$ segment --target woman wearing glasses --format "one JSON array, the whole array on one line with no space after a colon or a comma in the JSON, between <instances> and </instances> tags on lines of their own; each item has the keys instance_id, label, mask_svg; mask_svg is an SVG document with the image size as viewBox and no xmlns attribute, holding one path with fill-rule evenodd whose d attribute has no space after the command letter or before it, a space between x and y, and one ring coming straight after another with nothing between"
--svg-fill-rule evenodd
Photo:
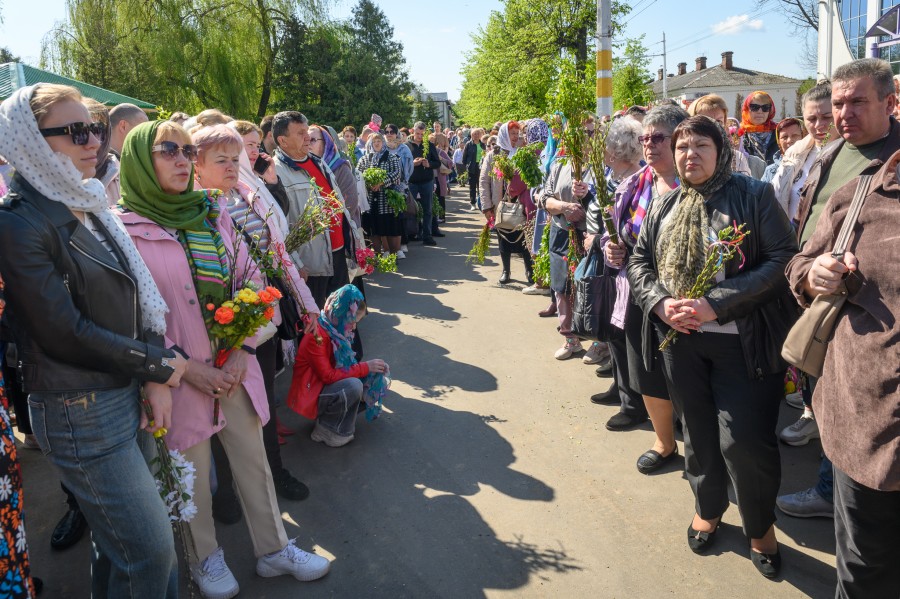
<instances>
[{"instance_id":1,"label":"woman wearing glasses","mask_svg":"<svg viewBox=\"0 0 900 599\"><path fill-rule=\"evenodd\" d=\"M247 246L234 235L233 222L218 191L194 190L193 161L199 158L187 132L178 124L157 121L136 126L125 140L122 155L122 218L169 306L167 346L176 347L189 358L183 384L173 394L173 416L167 439L171 448L182 450L197 471L194 501L199 513L188 523L195 543L190 558L192 576L205 597L232 597L240 590L224 559L223 551L216 541L210 485L210 438L217 434L229 458L257 558L256 572L263 577L292 574L299 580L313 580L326 574L330 564L326 559L303 551L287 540L263 443L261 424L270 418L261 368L255 356L256 338L249 338L218 368L213 365L212 340L208 330L209 305L217 306L232 296L235 284L247 278ZM259 284L258 273L249 278ZM240 143L235 139L235 149L240 153ZM234 248L239 254L232 260Z\"/></svg>"},{"instance_id":2,"label":"woman wearing glasses","mask_svg":"<svg viewBox=\"0 0 900 599\"><path fill-rule=\"evenodd\" d=\"M0 203L0 271L6 283L7 315L18 345L21 372L29 398L31 420L36 440L78 502L90 526L95 550L92 554L92 592L99 597L175 597L177 593L177 561L167 513L139 446L140 428L154 431L171 426L171 386L178 385L187 362L163 344L167 306L146 266L116 215L109 210L103 183L94 179L98 149L106 137L106 127L92 121L78 91L68 86L42 84L19 89L0 105L0 151L16 169L10 194ZM150 427L141 405L142 388L154 416Z\"/></svg>"},{"instance_id":3,"label":"woman wearing glasses","mask_svg":"<svg viewBox=\"0 0 900 599\"><path fill-rule=\"evenodd\" d=\"M599 239L607 264L620 270L620 283L617 287L618 294L611 323L624 330L626 368L618 368L628 388L642 395L643 402L622 402L623 393L592 398L596 403L620 404L620 412L611 417L606 425L609 430L625 430L643 422L649 417L656 435L653 447L638 458L637 469L644 474L655 472L677 458L678 452L674 431L673 410L661 365L661 358L656 344L645 344L641 335L651 326L649 316L638 305L624 276L646 216L659 198L680 186L670 142L673 130L689 116L682 108L671 105L663 105L650 110L643 120L643 133L638 137L647 166L623 181L617 189L612 217L619 239L619 244L613 244L606 233ZM614 356L614 361L621 361L620 356Z\"/></svg>"},{"instance_id":4,"label":"woman wearing glasses","mask_svg":"<svg viewBox=\"0 0 900 599\"><path fill-rule=\"evenodd\" d=\"M776 126L774 119L776 112L774 102L768 92L756 91L746 98L742 107L740 128L741 142L740 149L750 155L762 159L768 166L773 163L778 147L775 130Z\"/></svg>"}]
</instances>

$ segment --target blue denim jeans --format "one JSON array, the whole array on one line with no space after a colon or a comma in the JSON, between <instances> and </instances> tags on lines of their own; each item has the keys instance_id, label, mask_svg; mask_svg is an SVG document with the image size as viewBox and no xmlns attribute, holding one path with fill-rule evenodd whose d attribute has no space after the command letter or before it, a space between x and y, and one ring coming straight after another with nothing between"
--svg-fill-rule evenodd
<instances>
[{"instance_id":1,"label":"blue denim jeans","mask_svg":"<svg viewBox=\"0 0 900 599\"><path fill-rule=\"evenodd\" d=\"M834 503L834 470L832 462L825 456L823 456L820 464L818 481L815 488L818 494L823 498L831 503Z\"/></svg>"},{"instance_id":2,"label":"blue denim jeans","mask_svg":"<svg viewBox=\"0 0 900 599\"><path fill-rule=\"evenodd\" d=\"M144 453L141 448L153 447L146 434L138 431L140 412L138 385L134 383L125 388L93 392L72 392L60 394L33 393L27 398L34 433L43 453L56 467L62 481L76 498L91 529L92 543L92 597L97 598L176 598L178 590L177 562L173 533L165 506L158 493Z\"/></svg>"},{"instance_id":3,"label":"blue denim jeans","mask_svg":"<svg viewBox=\"0 0 900 599\"><path fill-rule=\"evenodd\" d=\"M421 204L423 212L423 217L422 224L419 225L419 235L423 241L432 239L432 209L434 189L434 180L421 183L409 182L409 189L414 199Z\"/></svg>"},{"instance_id":4,"label":"blue denim jeans","mask_svg":"<svg viewBox=\"0 0 900 599\"><path fill-rule=\"evenodd\" d=\"M325 386L318 397L318 415L317 420L318 424L342 436L348 436L354 434L358 409L363 393L363 382L357 378L346 378Z\"/></svg>"}]
</instances>

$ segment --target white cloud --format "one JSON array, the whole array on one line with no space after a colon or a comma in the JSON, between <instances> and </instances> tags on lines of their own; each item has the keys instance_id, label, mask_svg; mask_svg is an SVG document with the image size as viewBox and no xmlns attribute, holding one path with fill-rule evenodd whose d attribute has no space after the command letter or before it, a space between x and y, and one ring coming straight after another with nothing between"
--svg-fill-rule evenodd
<instances>
[{"instance_id":1,"label":"white cloud","mask_svg":"<svg viewBox=\"0 0 900 599\"><path fill-rule=\"evenodd\" d=\"M746 30L758 31L762 30L764 25L762 19L751 19L748 14L731 16L720 22L712 25L713 33L723 35L731 35L740 33Z\"/></svg>"}]
</instances>

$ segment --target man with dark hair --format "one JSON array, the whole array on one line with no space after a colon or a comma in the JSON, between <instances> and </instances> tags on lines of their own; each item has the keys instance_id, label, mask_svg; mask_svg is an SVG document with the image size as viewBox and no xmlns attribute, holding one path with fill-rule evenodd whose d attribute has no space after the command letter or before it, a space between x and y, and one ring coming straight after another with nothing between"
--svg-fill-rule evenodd
<instances>
[{"instance_id":1,"label":"man with dark hair","mask_svg":"<svg viewBox=\"0 0 900 599\"><path fill-rule=\"evenodd\" d=\"M272 124L272 134L277 147L275 153L276 171L284 186L288 201L288 219L290 226L294 225L303 213L308 201L321 203L332 195L343 207L344 203L341 191L331 170L321 159L309 152L309 122L301 112L287 111L275 115ZM339 210L333 219L331 228L302 246L291 255L307 283L318 306L323 306L328 295L349 282L345 251L345 235L350 233L343 213ZM313 182L319 189L318 195L313 194Z\"/></svg>"},{"instance_id":2,"label":"man with dark hair","mask_svg":"<svg viewBox=\"0 0 900 599\"><path fill-rule=\"evenodd\" d=\"M409 180L409 191L422 207L423 217L420 233L423 244L432 246L436 245L433 234L433 228L437 226L432 221L432 206L434 190L434 172L440 165L440 160L435 144L429 144L427 154L423 155L423 139L426 132L426 124L420 121L415 123L412 133L406 144L412 154L414 167ZM437 232L437 236L444 236L443 233Z\"/></svg>"},{"instance_id":3,"label":"man with dark hair","mask_svg":"<svg viewBox=\"0 0 900 599\"><path fill-rule=\"evenodd\" d=\"M259 124L263 135L262 142L266 152L270 155L274 154L277 147L272 132L272 124L274 119L274 115L265 115Z\"/></svg>"},{"instance_id":4,"label":"man with dark hair","mask_svg":"<svg viewBox=\"0 0 900 599\"><path fill-rule=\"evenodd\" d=\"M117 159L121 159L121 152L125 137L131 129L140 124L149 120L149 118L145 112L134 104L124 103L114 107L109 111L110 143L110 151L115 155Z\"/></svg>"}]
</instances>

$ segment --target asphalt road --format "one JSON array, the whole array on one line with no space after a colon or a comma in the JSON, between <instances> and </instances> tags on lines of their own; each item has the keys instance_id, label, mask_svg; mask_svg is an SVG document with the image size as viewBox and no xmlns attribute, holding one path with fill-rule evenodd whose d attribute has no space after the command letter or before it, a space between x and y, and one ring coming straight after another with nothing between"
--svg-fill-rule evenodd
<instances>
[{"instance_id":1,"label":"asphalt road","mask_svg":"<svg viewBox=\"0 0 900 599\"><path fill-rule=\"evenodd\" d=\"M365 282L370 311L360 327L367 358L382 357L392 366L393 386L382 417L371 424L360 417L355 442L335 450L309 440L312 423L282 407L280 420L298 431L282 449L286 466L312 489L305 502L281 501L286 528L299 545L334 559L331 572L318 582L300 583L288 578L257 578L249 535L243 522L217 529L228 562L247 598L320 597L418 598L541 597L649 598L670 597L832 597L835 574L833 529L830 519L797 520L779 514L778 530L785 567L777 581L764 580L751 565L736 505L726 511L718 545L708 556L695 556L686 546L685 531L693 513L693 497L678 465L652 477L639 474L633 464L654 439L648 425L624 434L609 432L602 425L617 409L592 405L587 397L610 386L577 358L562 362L551 357L561 341L553 319L539 319L535 313L546 306L547 298L521 295L525 267L514 258L512 284L500 288L497 250L483 267L464 264L481 223L477 214L467 212L467 191L454 190L444 237L435 248L412 242L408 259L400 261L400 274L377 274ZM51 551L48 538L65 509L55 473L38 451L21 450L32 572L45 580L44 598L89 598L89 537L64 552ZM782 446L783 493L806 488L815 482L821 448L817 441L801 448ZM800 413L783 404L782 426L790 424ZM278 383L283 394L288 382L285 374Z\"/></svg>"}]
</instances>

